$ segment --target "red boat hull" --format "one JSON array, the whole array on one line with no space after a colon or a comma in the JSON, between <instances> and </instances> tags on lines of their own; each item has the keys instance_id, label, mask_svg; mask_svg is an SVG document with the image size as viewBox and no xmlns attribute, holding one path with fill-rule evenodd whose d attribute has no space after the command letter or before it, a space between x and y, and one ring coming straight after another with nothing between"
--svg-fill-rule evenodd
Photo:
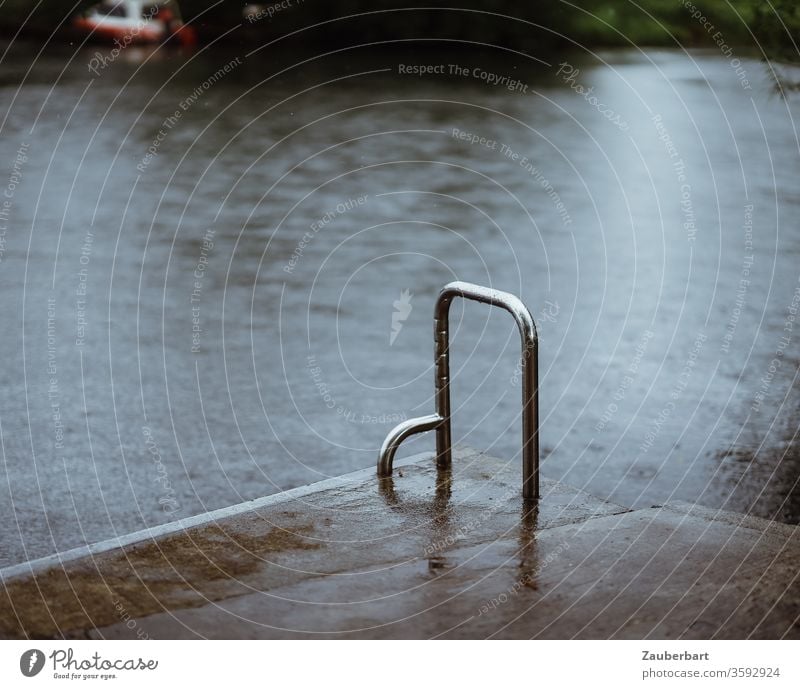
<instances>
[{"instance_id":1,"label":"red boat hull","mask_svg":"<svg viewBox=\"0 0 800 689\"><path fill-rule=\"evenodd\" d=\"M107 21L83 17L79 17L74 20L73 25L79 32L98 40L123 45L160 43L171 35L177 37L182 46L194 46L197 41L194 29L181 23L171 31L164 23L152 21L142 23L136 22L113 24Z\"/></svg>"}]
</instances>

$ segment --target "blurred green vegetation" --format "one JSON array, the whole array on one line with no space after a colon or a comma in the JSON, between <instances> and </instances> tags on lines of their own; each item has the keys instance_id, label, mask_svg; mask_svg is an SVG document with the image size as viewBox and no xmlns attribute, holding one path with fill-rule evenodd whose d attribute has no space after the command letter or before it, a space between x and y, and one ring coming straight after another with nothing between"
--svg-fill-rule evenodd
<instances>
[{"instance_id":1,"label":"blurred green vegetation","mask_svg":"<svg viewBox=\"0 0 800 689\"><path fill-rule=\"evenodd\" d=\"M720 31L726 44L734 46L760 45L769 59L798 62L800 58L796 42L800 37L800 2L796 0L772 0L772 7L763 0L569 0L539 0L522 4L517 0L426 0L426 7L454 8L450 11L422 10L403 12L380 12L414 5L406 0L289 0L273 17L250 23L243 20L243 7L249 3L238 0L179 0L185 19L196 24L202 36L208 38L240 24L247 29L234 35L255 40L271 39L296 29L348 15L370 13L358 18L332 23L323 28L304 32L303 40L308 43L352 43L421 37L475 41L498 44L529 52L562 48L573 43L596 47L637 45L682 46L714 45L713 33ZM0 27L7 34L23 26L29 33L50 34L71 12L71 4L58 0L42 0L33 12L31 0L6 0L0 4ZM486 14L466 13L455 8L478 10ZM82 0L77 6L85 8L94 0ZM508 15L525 21L514 21L497 15ZM260 5L276 5L275 0ZM704 26L698 15L707 20Z\"/></svg>"},{"instance_id":2,"label":"blurred green vegetation","mask_svg":"<svg viewBox=\"0 0 800 689\"><path fill-rule=\"evenodd\" d=\"M757 3L752 24L754 32L761 44L765 46L768 58L784 62L800 62L800 51L797 46L800 41L800 2L796 0L771 0L772 9L768 3Z\"/></svg>"}]
</instances>

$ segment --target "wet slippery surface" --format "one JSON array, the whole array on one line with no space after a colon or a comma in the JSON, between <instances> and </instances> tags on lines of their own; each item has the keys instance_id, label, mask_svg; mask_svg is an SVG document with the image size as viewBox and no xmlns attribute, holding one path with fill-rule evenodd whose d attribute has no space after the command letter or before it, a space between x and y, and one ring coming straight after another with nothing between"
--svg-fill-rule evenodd
<instances>
[{"instance_id":1,"label":"wet slippery surface","mask_svg":"<svg viewBox=\"0 0 800 689\"><path fill-rule=\"evenodd\" d=\"M547 480L543 484L543 498L537 509L525 509L519 494L520 470L517 465L462 448L456 454L452 473L437 471L429 454L398 464L393 479L379 481L367 471L240 507L208 523L204 518L190 528L58 565L34 564L35 577L21 573L6 578L0 613L3 636L51 636L119 638L348 636L365 637L687 637L800 637L796 619L800 598L796 566L800 553L798 528L682 504L631 511Z\"/></svg>"},{"instance_id":2,"label":"wet slippery surface","mask_svg":"<svg viewBox=\"0 0 800 689\"><path fill-rule=\"evenodd\" d=\"M0 565L4 566L371 466L387 430L400 418L432 413L431 313L438 288L455 278L481 283L520 295L540 325L544 474L630 507L681 499L796 522L800 519L796 433L800 393L793 383L800 357L795 333L775 373L770 371L798 285L798 98L775 99L760 60L740 56L753 89L744 91L728 59L714 51L608 51L590 60L580 55L539 56L552 65L474 51L452 55L351 51L294 66L292 55L210 47L191 56L133 49L95 76L86 68L98 47L50 46L27 72L39 47L18 42L0 65L0 194L14 175L14 195L0 253L0 504L12 506L0 527ZM510 458L519 450L518 340L510 319L472 304L453 311L453 438ZM522 95L470 78L421 77L398 73L399 63L459 63L519 79L530 87ZM630 124L622 133L556 74L563 58L581 70L577 80ZM662 136L666 131L685 165L697 235L689 242L679 180ZM396 332L392 317L405 289L412 309ZM228 64L229 73L180 109L206 79ZM497 142L496 150L453 136L453 128ZM502 152L500 145L538 166L538 179ZM199 289L199 353L193 351L194 290ZM738 287L751 254L750 281L740 309ZM166 135L152 160L145 157L162 128ZM745 228L748 204L753 204L751 250ZM567 225L547 185L570 215ZM56 337L47 339L51 310ZM424 438L410 452L432 448ZM165 119L183 113L171 129Z\"/></svg>"}]
</instances>

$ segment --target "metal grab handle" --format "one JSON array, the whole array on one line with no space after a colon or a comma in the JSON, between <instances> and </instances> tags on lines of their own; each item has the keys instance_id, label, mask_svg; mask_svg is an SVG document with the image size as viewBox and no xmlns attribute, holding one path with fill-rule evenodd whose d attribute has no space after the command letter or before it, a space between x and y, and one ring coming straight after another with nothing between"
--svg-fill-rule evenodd
<instances>
[{"instance_id":1,"label":"metal grab handle","mask_svg":"<svg viewBox=\"0 0 800 689\"><path fill-rule=\"evenodd\" d=\"M382 444L378 461L378 476L391 476L394 457L400 444L409 436L436 429L437 465L448 468L452 463L451 434L449 344L449 310L454 297L460 297L503 308L512 314L520 331L522 346L521 368L522 380L522 433L523 499L539 499L538 340L535 323L529 311L519 298L511 294L465 282L457 281L446 285L439 294L434 311L435 381L436 414L407 420L392 429Z\"/></svg>"}]
</instances>

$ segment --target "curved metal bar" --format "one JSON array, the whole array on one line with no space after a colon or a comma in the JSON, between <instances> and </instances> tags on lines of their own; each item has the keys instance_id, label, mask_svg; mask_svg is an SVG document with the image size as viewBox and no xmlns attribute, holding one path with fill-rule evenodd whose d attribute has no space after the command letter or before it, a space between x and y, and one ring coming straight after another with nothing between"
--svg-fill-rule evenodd
<instances>
[{"instance_id":1,"label":"curved metal bar","mask_svg":"<svg viewBox=\"0 0 800 689\"><path fill-rule=\"evenodd\" d=\"M378 473L382 476L391 475L394 455L400 443L411 434L436 429L437 464L443 468L452 465L451 432L449 345L449 309L454 298L460 297L502 308L512 314L519 328L522 347L521 365L522 387L522 436L523 496L526 500L539 498L538 377L538 336L532 316L520 299L511 294L465 282L457 281L444 285L438 297L434 312L435 370L435 392L436 414L403 422L391 431L384 442L378 459Z\"/></svg>"},{"instance_id":2,"label":"curved metal bar","mask_svg":"<svg viewBox=\"0 0 800 689\"><path fill-rule=\"evenodd\" d=\"M520 299L512 294L460 281L447 284L441 291L435 309L436 377L436 398L437 412L445 420L437 430L437 462L444 467L452 464L450 411L449 328L449 311L453 298L460 297L499 307L511 313L520 331L522 351L520 363L522 384L522 438L523 498L536 499L539 495L538 465L539 459L538 418L538 338L535 324L529 311Z\"/></svg>"},{"instance_id":3,"label":"curved metal bar","mask_svg":"<svg viewBox=\"0 0 800 689\"><path fill-rule=\"evenodd\" d=\"M381 447L378 464L378 475L383 476L390 476L392 472L393 460L399 445L407 438L412 435L436 429L444 421L437 413L425 416L409 419L399 424L391 430L385 439Z\"/></svg>"}]
</instances>

